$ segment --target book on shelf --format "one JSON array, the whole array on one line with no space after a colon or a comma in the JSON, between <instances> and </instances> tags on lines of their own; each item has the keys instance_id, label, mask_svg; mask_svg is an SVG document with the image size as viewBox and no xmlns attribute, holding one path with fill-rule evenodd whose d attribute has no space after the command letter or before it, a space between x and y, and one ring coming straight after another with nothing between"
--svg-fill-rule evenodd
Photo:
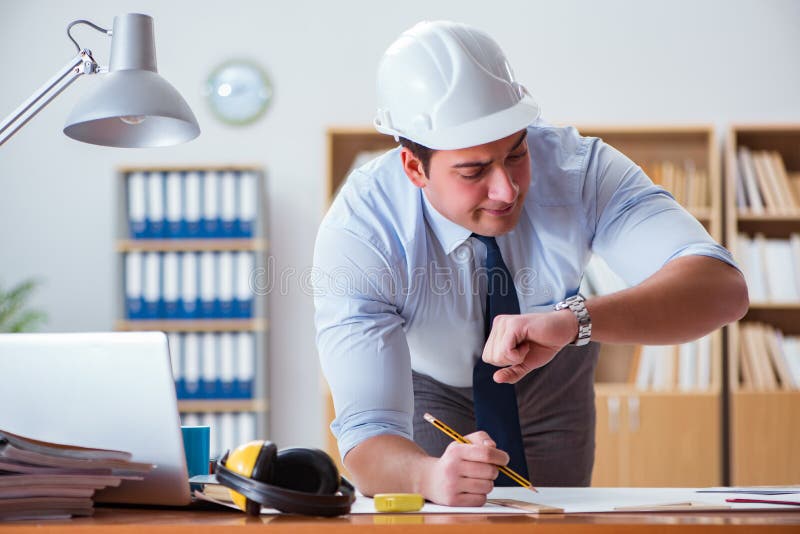
<instances>
[{"instance_id":1,"label":"book on shelf","mask_svg":"<svg viewBox=\"0 0 800 534\"><path fill-rule=\"evenodd\" d=\"M738 368L736 374L740 388L759 391L800 390L800 337L786 336L779 330L769 325L756 322L745 322L740 325Z\"/></svg>"},{"instance_id":2,"label":"book on shelf","mask_svg":"<svg viewBox=\"0 0 800 534\"><path fill-rule=\"evenodd\" d=\"M792 233L788 239L774 238L766 238L762 233L756 233L752 238L746 234L738 233L735 248L738 263L742 270L748 285L751 301L756 303L763 302L790 303L800 302L800 234Z\"/></svg>"},{"instance_id":3,"label":"book on shelf","mask_svg":"<svg viewBox=\"0 0 800 534\"><path fill-rule=\"evenodd\" d=\"M687 159L680 162L676 162L668 160L652 162L642 166L645 173L658 185L669 191L680 204L688 209L705 208L710 205L709 183L708 172L704 169L698 168L693 160Z\"/></svg>"},{"instance_id":4,"label":"book on shelf","mask_svg":"<svg viewBox=\"0 0 800 534\"><path fill-rule=\"evenodd\" d=\"M641 347L640 357L634 359L629 380L638 390L672 391L707 391L711 386L711 334L694 341L679 345L646 345Z\"/></svg>"},{"instance_id":5,"label":"book on shelf","mask_svg":"<svg viewBox=\"0 0 800 534\"><path fill-rule=\"evenodd\" d=\"M784 215L795 216L800 215L800 181L797 173L788 172L782 157L777 151L759 150L752 150L745 146L740 146L737 151L736 188L737 208L758 215Z\"/></svg>"},{"instance_id":6,"label":"book on shelf","mask_svg":"<svg viewBox=\"0 0 800 534\"><path fill-rule=\"evenodd\" d=\"M93 496L95 491L105 488L118 486L122 480L138 480L155 466L150 464L130 461L132 456L129 452L85 447L42 441L0 430L0 520L91 515L93 511Z\"/></svg>"}]
</instances>

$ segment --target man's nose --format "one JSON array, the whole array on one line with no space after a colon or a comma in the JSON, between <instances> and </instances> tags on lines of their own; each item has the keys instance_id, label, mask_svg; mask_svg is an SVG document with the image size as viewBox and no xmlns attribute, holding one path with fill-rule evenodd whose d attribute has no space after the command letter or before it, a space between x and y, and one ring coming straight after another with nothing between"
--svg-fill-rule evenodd
<instances>
[{"instance_id":1,"label":"man's nose","mask_svg":"<svg viewBox=\"0 0 800 534\"><path fill-rule=\"evenodd\" d=\"M488 196L491 200L495 200L511 204L515 200L519 190L518 186L513 180L509 172L503 166L492 170L490 178Z\"/></svg>"}]
</instances>

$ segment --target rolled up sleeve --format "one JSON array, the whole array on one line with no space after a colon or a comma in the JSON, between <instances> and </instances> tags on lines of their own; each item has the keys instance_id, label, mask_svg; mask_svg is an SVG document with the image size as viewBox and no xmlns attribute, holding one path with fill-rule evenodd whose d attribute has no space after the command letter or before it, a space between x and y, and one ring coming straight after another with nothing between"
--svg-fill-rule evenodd
<instances>
[{"instance_id":1,"label":"rolled up sleeve","mask_svg":"<svg viewBox=\"0 0 800 534\"><path fill-rule=\"evenodd\" d=\"M354 447L366 439L383 434L395 434L412 440L413 391L409 350L403 326L403 319L398 312L399 298L397 272L385 259L387 255L370 243L346 230L323 226L318 233L314 257L314 292L317 344L323 372L332 392L336 416L330 427L337 439L342 459Z\"/></svg>"},{"instance_id":2,"label":"rolled up sleeve","mask_svg":"<svg viewBox=\"0 0 800 534\"><path fill-rule=\"evenodd\" d=\"M584 200L590 213L595 213L595 226L591 249L599 255L630 285L635 285L652 275L668 262L681 256L700 255L712 257L738 268L729 251L714 241L702 225L676 201L669 192L654 184L636 164L611 146L597 140L592 149L588 163L584 193Z\"/></svg>"}]
</instances>

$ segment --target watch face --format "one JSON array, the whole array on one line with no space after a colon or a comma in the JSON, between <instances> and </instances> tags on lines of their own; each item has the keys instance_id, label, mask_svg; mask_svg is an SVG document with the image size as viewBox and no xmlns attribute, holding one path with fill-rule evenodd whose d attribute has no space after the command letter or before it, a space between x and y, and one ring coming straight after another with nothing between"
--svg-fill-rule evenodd
<instances>
[{"instance_id":1,"label":"watch face","mask_svg":"<svg viewBox=\"0 0 800 534\"><path fill-rule=\"evenodd\" d=\"M206 93L211 109L218 118L229 124L241 125L253 122L265 112L272 99L273 92L271 83L263 70L253 63L242 61L230 61L220 66L212 72L207 82Z\"/></svg>"}]
</instances>

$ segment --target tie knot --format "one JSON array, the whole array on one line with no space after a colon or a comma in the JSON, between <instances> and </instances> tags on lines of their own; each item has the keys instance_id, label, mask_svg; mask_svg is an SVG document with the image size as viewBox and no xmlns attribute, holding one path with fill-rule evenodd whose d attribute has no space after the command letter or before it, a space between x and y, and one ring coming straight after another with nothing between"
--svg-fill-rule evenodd
<instances>
[{"instance_id":1,"label":"tie knot","mask_svg":"<svg viewBox=\"0 0 800 534\"><path fill-rule=\"evenodd\" d=\"M486 246L488 250L493 251L500 251L496 241L495 237L491 236L485 236L474 233L472 233L472 237L474 237L480 241Z\"/></svg>"}]
</instances>

